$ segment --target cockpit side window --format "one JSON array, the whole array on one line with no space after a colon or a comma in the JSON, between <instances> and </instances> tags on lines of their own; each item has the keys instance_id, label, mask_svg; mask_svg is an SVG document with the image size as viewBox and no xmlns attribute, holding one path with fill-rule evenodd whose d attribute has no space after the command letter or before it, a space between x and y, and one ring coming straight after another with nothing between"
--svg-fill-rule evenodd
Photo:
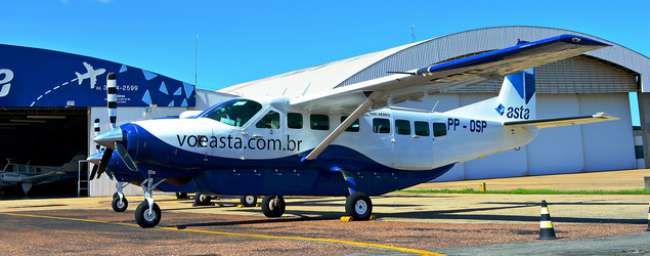
<instances>
[{"instance_id":1,"label":"cockpit side window","mask_svg":"<svg viewBox=\"0 0 650 256\"><path fill-rule=\"evenodd\" d=\"M199 117L209 118L231 126L240 127L247 123L254 115L262 109L262 105L259 103L251 100L243 99L234 99L209 109L200 114Z\"/></svg>"},{"instance_id":2,"label":"cockpit side window","mask_svg":"<svg viewBox=\"0 0 650 256\"><path fill-rule=\"evenodd\" d=\"M278 112L271 110L261 119L256 123L256 127L258 128L273 129L279 129L280 127L280 115Z\"/></svg>"}]
</instances>

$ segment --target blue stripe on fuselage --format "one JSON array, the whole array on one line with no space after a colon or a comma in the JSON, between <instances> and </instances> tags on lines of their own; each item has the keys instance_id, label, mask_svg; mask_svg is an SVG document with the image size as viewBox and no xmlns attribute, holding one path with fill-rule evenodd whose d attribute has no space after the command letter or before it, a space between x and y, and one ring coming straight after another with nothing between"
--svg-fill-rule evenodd
<instances>
[{"instance_id":1,"label":"blue stripe on fuselage","mask_svg":"<svg viewBox=\"0 0 650 256\"><path fill-rule=\"evenodd\" d=\"M331 172L333 167L341 168L353 176L356 183L354 190L364 192L370 195L378 195L431 180L447 172L453 164L429 170L419 171L401 170L382 165L353 149L338 145L330 145L316 160L303 162L299 161L307 152L274 159L248 159L244 160L204 155L179 149L164 142L136 124L129 124L121 126L128 134L128 143L137 142L137 146L128 144L128 148L138 148L129 152L138 164L140 171L144 173L148 170L155 170L157 178L182 177L192 176L201 191L221 194L290 195L348 195L347 185L340 172Z\"/></svg>"}]
</instances>

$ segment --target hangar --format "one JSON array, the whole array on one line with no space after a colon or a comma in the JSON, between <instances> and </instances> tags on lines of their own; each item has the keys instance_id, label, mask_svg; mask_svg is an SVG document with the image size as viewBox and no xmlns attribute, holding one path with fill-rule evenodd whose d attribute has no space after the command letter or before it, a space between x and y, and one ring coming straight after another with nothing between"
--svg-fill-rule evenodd
<instances>
[{"instance_id":1,"label":"hangar","mask_svg":"<svg viewBox=\"0 0 650 256\"><path fill-rule=\"evenodd\" d=\"M608 42L612 46L569 59L539 67L536 72L538 118L586 115L602 111L621 118L617 121L587 126L578 126L543 130L537 139L525 147L457 165L451 171L436 180L440 181L597 171L645 168L647 158L642 145L647 145L647 131L640 127L633 131L629 97L630 92L648 92L650 88L650 59L621 45L597 37L563 29L525 26L509 26L477 29L438 37L356 57L232 86L219 91L244 96L263 93L270 96L298 96L355 84L389 75L395 71L408 71L451 59L515 45L519 40L530 41L563 34L577 34ZM439 111L444 111L479 101L494 96L498 93L502 77L490 81L472 84L460 84L447 90L427 95L421 101L406 100L396 105ZM641 93L641 124L650 117L650 98Z\"/></svg>"},{"instance_id":2,"label":"hangar","mask_svg":"<svg viewBox=\"0 0 650 256\"><path fill-rule=\"evenodd\" d=\"M10 159L14 163L47 166L59 166L69 161L77 154L87 156L96 152L95 144L91 141L94 135L93 123L99 119L101 130L110 129L106 104L106 75L110 72L118 73L118 123L168 116L176 116L183 111L195 108L203 108L219 100L219 94L211 91L196 89L195 85L183 82L145 70L123 64L80 55L42 49L8 45L0 45L0 99L0 160ZM75 195L79 194L100 195L113 194L114 183L104 176L87 184L87 171L82 171L80 177L76 175L75 179L41 186L32 193L44 195ZM126 191L137 189L131 185Z\"/></svg>"},{"instance_id":3,"label":"hangar","mask_svg":"<svg viewBox=\"0 0 650 256\"><path fill-rule=\"evenodd\" d=\"M646 121L650 118L650 68L650 58L625 47L598 37L562 29L524 26L506 26L471 30L425 40L326 64L232 86L216 91L202 90L193 85L132 66L85 56L49 50L0 44L0 138L0 159L11 158L14 162L38 165L61 165L78 153L89 155L95 153L93 121L100 118L102 132L109 128L105 93L106 73L118 73L118 123L176 115L186 110L201 109L233 96L289 96L306 95L338 87L348 86L388 75L392 71L407 71L450 59L514 45L518 40L530 41L568 33L578 34L610 43L612 47L537 68L538 118L584 115L600 111L619 117L619 121L587 126L567 127L542 131L538 138L526 147L457 165L437 181L644 168L647 160L648 131ZM461 84L447 90L426 95L421 101L404 100L397 105L443 111L462 106L496 95L501 83L500 78L477 84ZM45 187L56 194L76 194L109 195L114 192L114 182L105 177L84 184L86 171L82 171L76 182ZM638 92L641 127L632 127L629 97L631 92ZM141 193L140 188L130 185L124 191L129 194Z\"/></svg>"}]
</instances>

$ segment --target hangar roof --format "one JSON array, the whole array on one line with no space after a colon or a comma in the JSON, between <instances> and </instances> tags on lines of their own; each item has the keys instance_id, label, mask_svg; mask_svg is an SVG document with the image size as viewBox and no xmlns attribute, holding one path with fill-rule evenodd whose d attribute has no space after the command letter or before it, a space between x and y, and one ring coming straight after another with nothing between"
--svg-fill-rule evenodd
<instances>
[{"instance_id":1,"label":"hangar roof","mask_svg":"<svg viewBox=\"0 0 650 256\"><path fill-rule=\"evenodd\" d=\"M586 55L623 67L639 74L642 92L650 92L650 58L623 46L607 40L590 35L574 31L556 28L525 26L504 26L470 30L425 40L330 63L236 85L222 89L221 92L242 95L258 95L262 93L269 96L298 96L349 85L389 75L388 71L405 71L423 67L438 62L462 55L512 46L518 40L532 41L567 33L580 35L609 43L613 46L591 52Z\"/></svg>"}]
</instances>

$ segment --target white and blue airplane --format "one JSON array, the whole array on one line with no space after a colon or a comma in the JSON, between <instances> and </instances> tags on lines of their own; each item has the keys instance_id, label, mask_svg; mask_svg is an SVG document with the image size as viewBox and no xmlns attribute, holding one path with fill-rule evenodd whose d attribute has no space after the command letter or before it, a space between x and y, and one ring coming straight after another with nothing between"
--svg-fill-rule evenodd
<instances>
[{"instance_id":1,"label":"white and blue airplane","mask_svg":"<svg viewBox=\"0 0 650 256\"><path fill-rule=\"evenodd\" d=\"M284 195L346 196L345 212L354 219L367 220L372 214L372 197L432 180L450 170L454 164L517 148L527 144L544 128L600 122L617 119L601 112L593 115L550 119L536 119L534 67L572 57L604 47L608 44L577 35L563 35L532 42L519 42L514 46L450 60L415 70L390 72L387 76L314 94L289 98L240 97L224 102L195 115L181 115L186 118L139 121L125 124L96 136L94 141L107 147L99 167L100 173L114 163L113 158L119 157L129 170L146 177L142 184L145 199L135 210L135 221L142 227L155 227L161 219L161 212L153 197L153 190L162 183L180 184L193 180L200 191L226 195L263 195L262 210L267 217L280 217L285 211ZM504 77L499 96L445 112L397 107L396 103L438 93L447 89L498 77Z\"/></svg>"}]
</instances>

